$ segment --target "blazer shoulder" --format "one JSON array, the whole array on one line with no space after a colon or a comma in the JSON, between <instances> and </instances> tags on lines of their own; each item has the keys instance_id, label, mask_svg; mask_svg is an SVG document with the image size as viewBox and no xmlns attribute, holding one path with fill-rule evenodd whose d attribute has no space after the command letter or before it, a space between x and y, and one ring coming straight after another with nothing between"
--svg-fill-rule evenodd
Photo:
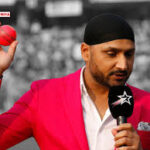
<instances>
[{"instance_id":1,"label":"blazer shoulder","mask_svg":"<svg viewBox=\"0 0 150 150\"><path fill-rule=\"evenodd\" d=\"M31 87L31 89L39 89L52 88L53 90L53 88L57 89L62 87L61 86L69 85L69 84L71 85L75 82L80 79L80 73L81 69L80 69L75 72L70 74L63 77L58 78L46 79L39 80L32 82Z\"/></svg>"},{"instance_id":2,"label":"blazer shoulder","mask_svg":"<svg viewBox=\"0 0 150 150\"><path fill-rule=\"evenodd\" d=\"M134 99L134 100L138 101L136 100L140 100L142 103L148 101L146 102L150 103L150 92L143 90L133 86L129 85L127 86L131 89Z\"/></svg>"},{"instance_id":3,"label":"blazer shoulder","mask_svg":"<svg viewBox=\"0 0 150 150\"><path fill-rule=\"evenodd\" d=\"M128 85L132 92L137 94L141 95L145 94L143 95L149 95L150 97L150 92L144 90L130 85L128 83Z\"/></svg>"}]
</instances>

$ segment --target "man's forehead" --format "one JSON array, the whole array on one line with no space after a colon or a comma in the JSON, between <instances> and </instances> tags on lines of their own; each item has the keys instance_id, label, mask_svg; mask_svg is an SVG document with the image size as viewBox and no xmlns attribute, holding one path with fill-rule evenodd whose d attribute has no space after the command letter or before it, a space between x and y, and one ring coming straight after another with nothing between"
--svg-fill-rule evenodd
<instances>
[{"instance_id":1,"label":"man's forehead","mask_svg":"<svg viewBox=\"0 0 150 150\"><path fill-rule=\"evenodd\" d=\"M128 39L117 39L115 40L114 40L98 44L92 45L90 46L93 47L97 47L105 49L115 49L113 50L117 49L115 50L119 49L117 50L121 49L119 50L123 49L127 49L131 50L129 49L134 50L135 48L135 43L132 41Z\"/></svg>"}]
</instances>

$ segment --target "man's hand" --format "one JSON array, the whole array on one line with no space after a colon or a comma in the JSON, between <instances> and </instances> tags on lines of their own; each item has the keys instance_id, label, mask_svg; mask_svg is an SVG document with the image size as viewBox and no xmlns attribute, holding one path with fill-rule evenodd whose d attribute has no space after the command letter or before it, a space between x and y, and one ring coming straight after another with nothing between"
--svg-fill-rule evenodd
<instances>
[{"instance_id":1,"label":"man's hand","mask_svg":"<svg viewBox=\"0 0 150 150\"><path fill-rule=\"evenodd\" d=\"M18 41L14 41L14 43L13 41L9 47L8 52L4 51L2 48L1 46L0 48L0 75L2 75L2 74L10 65L13 60L15 54L17 43L18 45Z\"/></svg>"},{"instance_id":2,"label":"man's hand","mask_svg":"<svg viewBox=\"0 0 150 150\"><path fill-rule=\"evenodd\" d=\"M112 130L112 133L114 137L115 145L114 145L116 149L117 150L143 150L141 144L139 135L137 133L133 127L130 123L124 123L126 124L122 124L117 127L116 128Z\"/></svg>"}]
</instances>

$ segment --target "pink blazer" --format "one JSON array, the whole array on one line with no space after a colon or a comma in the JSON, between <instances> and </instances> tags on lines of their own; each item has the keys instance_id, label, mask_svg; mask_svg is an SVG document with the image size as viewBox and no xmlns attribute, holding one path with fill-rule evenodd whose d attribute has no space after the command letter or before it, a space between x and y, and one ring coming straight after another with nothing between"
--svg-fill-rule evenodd
<instances>
[{"instance_id":1,"label":"pink blazer","mask_svg":"<svg viewBox=\"0 0 150 150\"><path fill-rule=\"evenodd\" d=\"M4 150L16 144L29 137L33 136L37 142L41 150L89 150L85 129L81 102L80 81L80 69L78 71L62 78L46 80L42 80L34 82L33 83L30 90L21 97L14 105L10 110L0 116L0 150ZM146 122L150 122L150 94L148 93L130 86L133 92L135 101L135 105L133 114L128 120L129 123L130 121L137 130L138 123L142 121ZM138 131L141 138L144 149L150 150L150 131Z\"/></svg>"}]
</instances>

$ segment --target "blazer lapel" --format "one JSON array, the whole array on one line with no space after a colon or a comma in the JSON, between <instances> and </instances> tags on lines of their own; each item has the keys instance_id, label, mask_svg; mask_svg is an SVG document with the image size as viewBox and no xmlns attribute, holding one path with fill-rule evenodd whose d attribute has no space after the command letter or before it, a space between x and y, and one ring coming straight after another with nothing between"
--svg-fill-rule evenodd
<instances>
[{"instance_id":1,"label":"blazer lapel","mask_svg":"<svg viewBox=\"0 0 150 150\"><path fill-rule=\"evenodd\" d=\"M80 70L75 73L68 76L66 79L67 84L66 85L64 89L66 94L65 98L66 97L64 105L66 114L70 123L73 133L74 134L78 144L81 150L89 150L86 134L84 123L82 107L81 100L80 82L80 74L81 70Z\"/></svg>"},{"instance_id":2,"label":"blazer lapel","mask_svg":"<svg viewBox=\"0 0 150 150\"><path fill-rule=\"evenodd\" d=\"M142 98L138 95L138 91L134 90L136 89L131 86L129 84L128 86L131 90L133 95L134 101L134 106L133 113L127 120L128 122L132 124L135 129L137 130L138 124L140 121L141 115L142 113L141 110L142 112L141 107L142 109L140 102L140 100L138 99Z\"/></svg>"}]
</instances>

